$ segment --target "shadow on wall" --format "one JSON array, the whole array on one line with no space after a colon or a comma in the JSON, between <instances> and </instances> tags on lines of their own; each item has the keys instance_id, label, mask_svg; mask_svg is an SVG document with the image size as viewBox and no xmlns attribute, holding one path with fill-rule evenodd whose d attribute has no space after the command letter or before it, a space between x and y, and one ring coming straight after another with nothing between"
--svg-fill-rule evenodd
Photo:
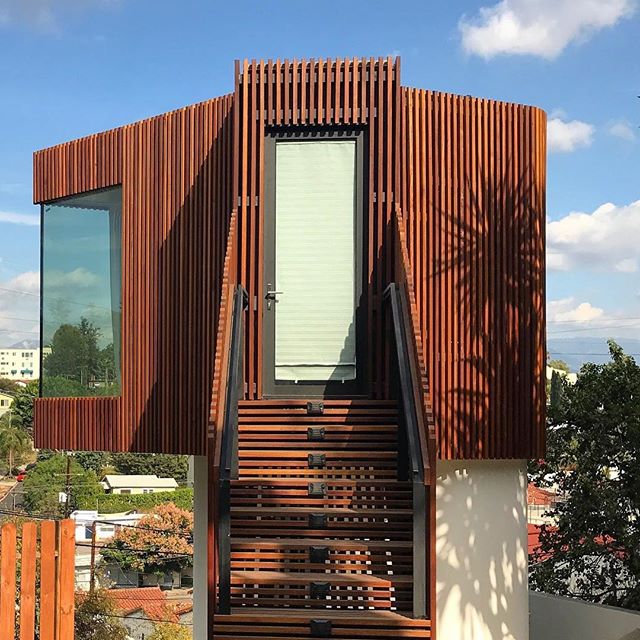
<instances>
[{"instance_id":1,"label":"shadow on wall","mask_svg":"<svg viewBox=\"0 0 640 640\"><path fill-rule=\"evenodd\" d=\"M526 462L521 461L438 462L436 529L438 628L440 636L459 640L528 640L528 584L526 506Z\"/></svg>"},{"instance_id":2,"label":"shadow on wall","mask_svg":"<svg viewBox=\"0 0 640 640\"><path fill-rule=\"evenodd\" d=\"M441 453L445 458L450 449L456 458L497 457L529 457L532 449L540 449L538 426L543 419L545 396L541 354L544 350L544 236L540 197L531 182L532 168L527 164L518 175L511 171L488 174L481 170L477 183L468 175L463 182L465 196L460 204L436 212L436 232L445 236L445 253L431 256L430 284L436 301L452 295L457 316L465 319L464 327L452 324L450 340L438 330L438 308L430 340L441 340L434 347L443 354L444 362L462 363L452 367L451 375L437 366L430 374L437 423L452 425L441 440ZM512 166L512 159L507 157L506 166ZM455 420L465 427L457 429Z\"/></svg>"},{"instance_id":3,"label":"shadow on wall","mask_svg":"<svg viewBox=\"0 0 640 640\"><path fill-rule=\"evenodd\" d=\"M139 319L132 317L128 333L147 347L143 366L152 372L145 403L137 420L131 451L147 451L151 442L156 452L204 454L213 380L215 338L220 299L222 270L231 211L229 172L225 164L231 129L231 113L218 113L217 128L207 149L201 150L184 132L190 111L178 111L170 115L172 128L184 131L178 143L182 161L168 153L169 139L161 138L156 158L148 158L139 170L149 172L162 185L172 185L175 190L168 205L159 197L150 203L158 209L151 217L153 251L147 259L149 264L136 265L137 272L147 273L148 291L141 287L140 294L149 296L150 329L139 323ZM197 111L194 117L202 119L206 116ZM161 437L156 433L163 424ZM137 258L142 264L146 256Z\"/></svg>"}]
</instances>

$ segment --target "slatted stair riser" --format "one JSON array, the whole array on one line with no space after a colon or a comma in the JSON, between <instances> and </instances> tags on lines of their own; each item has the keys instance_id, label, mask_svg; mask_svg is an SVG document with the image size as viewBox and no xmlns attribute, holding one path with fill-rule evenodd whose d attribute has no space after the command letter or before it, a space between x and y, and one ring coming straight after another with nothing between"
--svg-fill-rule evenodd
<instances>
[{"instance_id":1,"label":"slatted stair riser","mask_svg":"<svg viewBox=\"0 0 640 640\"><path fill-rule=\"evenodd\" d=\"M412 620L413 590L413 484L398 478L398 416L395 402L362 400L325 400L321 409L302 400L241 401L238 416L238 478L231 482L230 532L230 615L215 615L215 638L265 640L290 638L338 637L348 640L431 637L429 620Z\"/></svg>"}]
</instances>

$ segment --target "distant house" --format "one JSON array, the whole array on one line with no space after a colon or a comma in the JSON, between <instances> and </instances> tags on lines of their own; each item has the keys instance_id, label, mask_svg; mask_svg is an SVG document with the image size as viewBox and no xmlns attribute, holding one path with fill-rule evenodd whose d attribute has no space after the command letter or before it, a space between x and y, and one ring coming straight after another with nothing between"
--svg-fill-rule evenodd
<instances>
[{"instance_id":1,"label":"distant house","mask_svg":"<svg viewBox=\"0 0 640 640\"><path fill-rule=\"evenodd\" d=\"M116 611L122 618L122 622L126 629L128 638L132 640L145 640L154 630L157 623L170 622L191 627L193 619L193 611L192 592L184 590L168 597L166 593L156 586L151 587L114 589L107 590L107 594L112 601Z\"/></svg>"},{"instance_id":2,"label":"distant house","mask_svg":"<svg viewBox=\"0 0 640 640\"><path fill-rule=\"evenodd\" d=\"M160 478L154 475L105 475L101 483L107 493L118 494L144 494L158 492L174 491L179 486L174 478Z\"/></svg>"},{"instance_id":3,"label":"distant house","mask_svg":"<svg viewBox=\"0 0 640 640\"><path fill-rule=\"evenodd\" d=\"M0 417L9 411L9 409L14 398L13 394L3 390L4 391L0 391Z\"/></svg>"},{"instance_id":4,"label":"distant house","mask_svg":"<svg viewBox=\"0 0 640 640\"><path fill-rule=\"evenodd\" d=\"M546 365L546 379L550 381L552 378L554 372L558 374L561 378L565 378L569 383L573 385L577 382L577 373L573 372L568 372L562 369L557 368Z\"/></svg>"},{"instance_id":5,"label":"distant house","mask_svg":"<svg viewBox=\"0 0 640 640\"><path fill-rule=\"evenodd\" d=\"M550 524L554 524L554 519L548 514L555 506L558 501L558 496L556 492L551 490L540 488L529 482L527 492L527 515L528 523L533 525ZM528 534L531 535L531 530Z\"/></svg>"},{"instance_id":6,"label":"distant house","mask_svg":"<svg viewBox=\"0 0 640 640\"><path fill-rule=\"evenodd\" d=\"M81 541L90 540L92 536L92 528L95 521L96 524L96 541L105 540L113 537L119 527L136 525L140 519L145 514L134 511L130 511L119 513L101 514L94 510L77 510L72 513L70 517L75 520L76 525L75 532L75 538L77 542Z\"/></svg>"},{"instance_id":7,"label":"distant house","mask_svg":"<svg viewBox=\"0 0 640 640\"><path fill-rule=\"evenodd\" d=\"M123 616L123 623L130 638L134 640L143 640L149 636L158 622L169 622L191 625L193 607L190 595L180 599L168 598L165 592L158 587L145 587L141 588L113 589L107 592L115 604L116 611Z\"/></svg>"}]
</instances>

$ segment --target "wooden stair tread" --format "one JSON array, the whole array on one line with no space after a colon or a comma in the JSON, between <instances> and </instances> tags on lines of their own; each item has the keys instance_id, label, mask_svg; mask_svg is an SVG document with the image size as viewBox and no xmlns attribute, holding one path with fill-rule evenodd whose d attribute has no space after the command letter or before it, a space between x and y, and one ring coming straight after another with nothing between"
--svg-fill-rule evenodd
<instances>
[{"instance_id":1,"label":"wooden stair tread","mask_svg":"<svg viewBox=\"0 0 640 640\"><path fill-rule=\"evenodd\" d=\"M384 541L368 540L356 541L332 538L311 540L302 538L283 538L269 539L248 537L246 538L232 538L231 546L238 545L254 546L257 548L292 548L316 546L325 546L337 549L356 550L368 547L382 548L392 550L401 548L408 549L412 549L412 542L408 541Z\"/></svg>"},{"instance_id":2,"label":"wooden stair tread","mask_svg":"<svg viewBox=\"0 0 640 640\"><path fill-rule=\"evenodd\" d=\"M412 584L412 577L404 575L379 576L366 574L344 574L289 572L265 571L231 571L231 584L282 584L307 585L313 582L328 582L329 584L368 587L380 586L385 587L397 584Z\"/></svg>"},{"instance_id":3,"label":"wooden stair tread","mask_svg":"<svg viewBox=\"0 0 640 640\"><path fill-rule=\"evenodd\" d=\"M269 608L261 608L259 612L244 608L234 607L229 615L216 614L216 620L225 621L253 622L258 623L264 622L268 624L284 620L304 624L308 624L311 620L320 618L331 620L338 620L343 624L364 625L373 626L394 623L400 626L422 628L430 626L430 621L426 619L415 619L394 611L385 610L375 611L360 610L355 612L351 610L325 610L321 612L304 609L289 608L285 609Z\"/></svg>"},{"instance_id":4,"label":"wooden stair tread","mask_svg":"<svg viewBox=\"0 0 640 640\"><path fill-rule=\"evenodd\" d=\"M396 487L400 489L409 489L413 484L409 481L401 481L393 479L374 479L352 478L328 478L324 481L328 484L355 485L366 487L370 486L373 487L381 486L386 487ZM270 485L285 484L298 484L305 487L309 484L309 480L302 478L268 477L262 476L243 476L232 481L231 485L241 485L264 484Z\"/></svg>"},{"instance_id":5,"label":"wooden stair tread","mask_svg":"<svg viewBox=\"0 0 640 640\"><path fill-rule=\"evenodd\" d=\"M395 508L387 509L377 507L367 508L356 508L332 507L320 504L316 507L303 507L282 505L276 508L272 507L252 507L236 506L232 505L231 510L232 515L245 513L251 515L287 515L289 516L297 514L304 515L325 512L329 515L334 516L351 516L356 517L379 516L401 516L412 515L412 509L399 509Z\"/></svg>"}]
</instances>

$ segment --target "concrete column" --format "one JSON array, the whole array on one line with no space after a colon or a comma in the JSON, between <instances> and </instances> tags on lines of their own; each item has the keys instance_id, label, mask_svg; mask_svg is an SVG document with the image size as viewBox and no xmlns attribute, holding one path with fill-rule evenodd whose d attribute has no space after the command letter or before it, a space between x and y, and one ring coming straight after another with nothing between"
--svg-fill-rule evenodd
<instances>
[{"instance_id":1,"label":"concrete column","mask_svg":"<svg viewBox=\"0 0 640 640\"><path fill-rule=\"evenodd\" d=\"M437 468L436 525L436 565L438 637L460 640L529 640L526 493L526 460L488 460L484 461L439 461Z\"/></svg>"},{"instance_id":2,"label":"concrete column","mask_svg":"<svg viewBox=\"0 0 640 640\"><path fill-rule=\"evenodd\" d=\"M208 520L208 469L206 456L193 456L189 458L190 464L189 480L192 479L194 492L194 545L193 590L193 640L210 640L210 635L207 628L208 601L207 587L207 555L208 551L207 544Z\"/></svg>"}]
</instances>

